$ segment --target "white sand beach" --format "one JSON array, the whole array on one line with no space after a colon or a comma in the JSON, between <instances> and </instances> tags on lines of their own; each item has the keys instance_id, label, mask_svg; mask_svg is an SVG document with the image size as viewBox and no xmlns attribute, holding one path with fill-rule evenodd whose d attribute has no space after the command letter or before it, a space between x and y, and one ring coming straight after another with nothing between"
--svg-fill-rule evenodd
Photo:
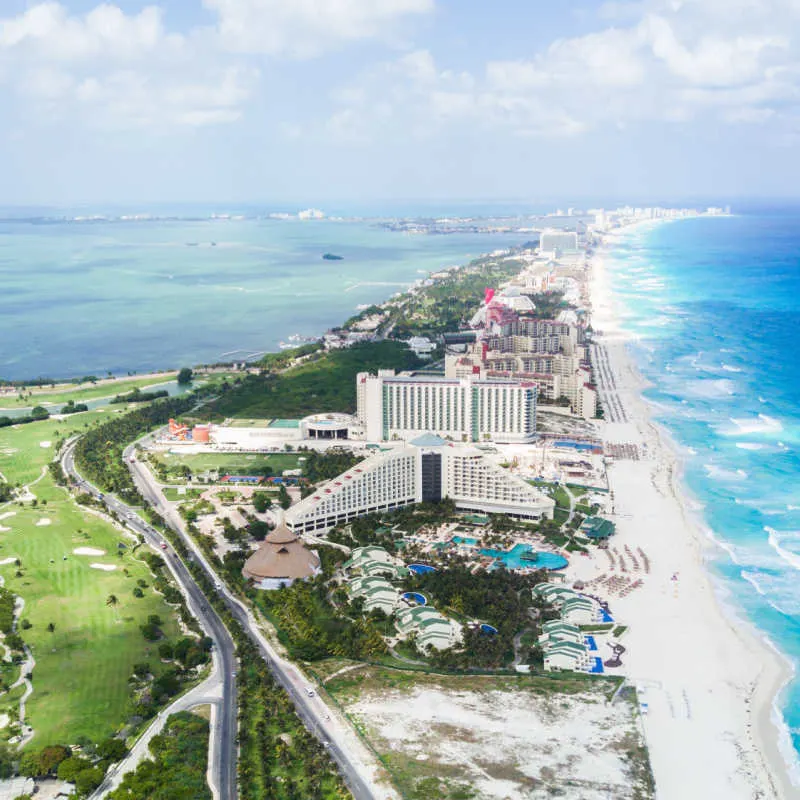
<instances>
[{"instance_id":1,"label":"white sand beach","mask_svg":"<svg viewBox=\"0 0 800 800\"><path fill-rule=\"evenodd\" d=\"M650 709L642 720L660 800L783 798L798 797L800 787L793 787L778 746L778 730L770 718L773 699L790 674L788 664L760 638L754 628L722 606L703 561L714 545L705 533L701 522L681 495L679 461L664 432L651 421L649 409L640 394L645 385L626 349L626 337L617 322L613 298L605 275L602 250L594 256L591 276L592 326L598 332L596 358L604 367L597 371L603 406L614 410L600 426L606 444L629 445L608 469L617 531L611 545L620 552L627 546L645 551L650 567L641 587L623 597L609 596L612 614L622 623L630 626L624 638L626 671ZM602 553L579 565L586 578L610 567Z\"/></svg>"}]
</instances>

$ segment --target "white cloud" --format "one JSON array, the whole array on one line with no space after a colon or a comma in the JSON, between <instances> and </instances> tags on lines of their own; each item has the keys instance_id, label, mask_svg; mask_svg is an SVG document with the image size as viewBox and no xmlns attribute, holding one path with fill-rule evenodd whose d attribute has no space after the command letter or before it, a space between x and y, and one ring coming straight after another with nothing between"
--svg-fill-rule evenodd
<instances>
[{"instance_id":1,"label":"white cloud","mask_svg":"<svg viewBox=\"0 0 800 800\"><path fill-rule=\"evenodd\" d=\"M154 6L147 7L137 14L128 16L116 6L105 4L99 5L82 17L70 16L63 5L50 1L37 4L18 16L0 20L0 49L10 52L23 52L25 56L51 61L68 61L103 57L115 60L138 58L168 43L180 44L180 37L167 35L163 27L161 10Z\"/></svg>"},{"instance_id":2,"label":"white cloud","mask_svg":"<svg viewBox=\"0 0 800 800\"><path fill-rule=\"evenodd\" d=\"M541 52L513 60L488 60L483 69L467 74L442 69L427 50L414 53L366 72L349 87L357 102L342 101L342 92L333 95L340 119L358 120L359 135L364 138L371 126L379 136L392 129L425 136L450 121L482 128L506 129L520 135L570 136L605 126L618 129L639 121L652 120L679 124L705 116L728 123L757 124L779 120L786 109L798 105L800 62L800 0L646 0L604 6L599 19L601 28L586 35L555 40ZM392 101L391 115L372 113L373 102L379 98ZM602 27L608 17L620 24Z\"/></svg>"},{"instance_id":3,"label":"white cloud","mask_svg":"<svg viewBox=\"0 0 800 800\"><path fill-rule=\"evenodd\" d=\"M213 37L206 31L189 31L186 35L166 31L161 9L151 5L134 14L126 14L119 7L104 3L82 15L70 14L63 4L50 0L36 4L15 17L0 18L0 84L17 95L29 123L60 124L67 119L85 127L116 130L148 128L161 131L177 126L195 127L232 122L239 118L258 77L258 69L218 56Z\"/></svg>"},{"instance_id":4,"label":"white cloud","mask_svg":"<svg viewBox=\"0 0 800 800\"><path fill-rule=\"evenodd\" d=\"M234 52L279 55L304 58L317 55L346 43L391 34L394 25L404 17L430 13L434 7L434 0L204 0L204 5L219 15L219 29L226 46Z\"/></svg>"}]
</instances>

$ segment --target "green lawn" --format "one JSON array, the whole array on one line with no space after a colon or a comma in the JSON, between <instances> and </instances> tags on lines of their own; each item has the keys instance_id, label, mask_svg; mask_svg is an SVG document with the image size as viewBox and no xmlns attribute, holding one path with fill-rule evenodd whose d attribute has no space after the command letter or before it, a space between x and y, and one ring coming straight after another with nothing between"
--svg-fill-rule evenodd
<instances>
[{"instance_id":1,"label":"green lawn","mask_svg":"<svg viewBox=\"0 0 800 800\"><path fill-rule=\"evenodd\" d=\"M283 470L300 468L303 464L298 460L302 455L287 453L263 454L235 453L230 454L218 453L183 454L165 453L151 456L158 460L168 469L181 466L189 466L195 475L211 470L227 471L233 474L246 474L255 469L259 470L269 467L275 474L280 475Z\"/></svg>"},{"instance_id":2,"label":"green lawn","mask_svg":"<svg viewBox=\"0 0 800 800\"><path fill-rule=\"evenodd\" d=\"M128 680L134 663L148 661L156 673L161 669L156 646L145 641L139 629L150 614L157 614L164 620L163 633L173 638L179 635L173 612L151 588L152 578L148 568L131 553L132 541L103 520L77 506L62 488L56 487L48 474L32 487L39 506L11 504L0 507L0 515L14 511L14 515L1 520L0 541L0 560L12 557L21 559L22 577L16 577L17 567L12 563L0 566L0 573L8 587L26 601L22 617L33 623L31 629L20 631L36 657L33 679L34 691L28 702L28 719L36 731L31 748L59 742L73 744L80 735L96 741L110 734L128 719L130 713ZM71 419L68 424L46 421L0 431L0 469L11 482L35 480L54 453L52 448L41 448L38 442L56 439L69 426L82 422ZM75 556L72 549L83 546L107 551L103 556ZM138 579L148 582L142 599L135 599L132 593ZM117 570L106 572L89 567L92 562L114 565ZM105 604L111 593L120 601L115 609ZM0 695L0 707L8 704L8 698ZM128 546L119 557L118 543ZM52 633L46 629L50 622L56 626ZM35 525L46 518L50 525Z\"/></svg>"},{"instance_id":3,"label":"green lawn","mask_svg":"<svg viewBox=\"0 0 800 800\"><path fill-rule=\"evenodd\" d=\"M204 490L192 488L185 489L182 494L178 488L168 487L163 490L164 497L170 501L174 502L199 499Z\"/></svg>"},{"instance_id":4,"label":"green lawn","mask_svg":"<svg viewBox=\"0 0 800 800\"><path fill-rule=\"evenodd\" d=\"M128 392L136 388L142 389L164 383L174 379L176 372L169 372L156 377L142 378L124 378L95 385L91 384L82 384L78 386L71 384L58 384L54 391L44 391L34 390L30 395L26 392L24 398L20 399L18 394L0 396L0 409L11 409L38 405L57 404L62 404L72 400L76 403L107 397L112 397L118 394Z\"/></svg>"}]
</instances>

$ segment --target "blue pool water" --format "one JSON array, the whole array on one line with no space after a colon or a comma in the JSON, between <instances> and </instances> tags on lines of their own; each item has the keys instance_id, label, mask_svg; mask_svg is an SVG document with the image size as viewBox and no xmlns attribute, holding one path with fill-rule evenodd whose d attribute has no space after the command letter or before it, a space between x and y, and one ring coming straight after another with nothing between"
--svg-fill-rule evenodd
<instances>
[{"instance_id":1,"label":"blue pool water","mask_svg":"<svg viewBox=\"0 0 800 800\"><path fill-rule=\"evenodd\" d=\"M588 635L584 637L585 643L590 651L597 651L596 641L593 636Z\"/></svg>"},{"instance_id":2,"label":"blue pool water","mask_svg":"<svg viewBox=\"0 0 800 800\"><path fill-rule=\"evenodd\" d=\"M600 657L595 657L593 660L594 662L590 669L586 671L592 674L604 674L604 668L602 660Z\"/></svg>"},{"instance_id":3,"label":"blue pool water","mask_svg":"<svg viewBox=\"0 0 800 800\"><path fill-rule=\"evenodd\" d=\"M800 324L800 209L757 209L736 217L687 220L627 234L609 262L611 284L622 305L622 324L638 338L633 350L641 371L652 384L646 395L653 405L656 417L669 431L683 456L687 488L700 506L709 532L720 545L710 566L729 604L752 621L797 666L800 661L800 353L796 342ZM796 678L778 701L786 726L785 756L796 765L800 738L800 680Z\"/></svg>"},{"instance_id":4,"label":"blue pool water","mask_svg":"<svg viewBox=\"0 0 800 800\"><path fill-rule=\"evenodd\" d=\"M498 633L497 629L493 626L486 623L481 623L480 628L481 632L486 634L493 635Z\"/></svg>"},{"instance_id":5,"label":"blue pool water","mask_svg":"<svg viewBox=\"0 0 800 800\"><path fill-rule=\"evenodd\" d=\"M422 574L426 573L435 572L436 570L435 568L429 565L419 564L408 564L408 570L415 574Z\"/></svg>"},{"instance_id":6,"label":"blue pool water","mask_svg":"<svg viewBox=\"0 0 800 800\"><path fill-rule=\"evenodd\" d=\"M414 592L407 592L402 595L402 599L408 599L412 600L417 603L417 605L423 606L427 604L427 600L425 596L420 593Z\"/></svg>"},{"instance_id":7,"label":"blue pool water","mask_svg":"<svg viewBox=\"0 0 800 800\"><path fill-rule=\"evenodd\" d=\"M522 544L517 544L509 551L487 548L479 549L480 554L486 556L497 559L508 569L537 568L552 570L559 570L565 568L568 564L567 559L560 555L546 552L537 552L532 549L530 545ZM536 560L523 559L523 556L530 556L535 553Z\"/></svg>"},{"instance_id":8,"label":"blue pool water","mask_svg":"<svg viewBox=\"0 0 800 800\"><path fill-rule=\"evenodd\" d=\"M473 546L477 544L479 540L475 538L458 536L453 536L451 541L457 544L464 544Z\"/></svg>"}]
</instances>

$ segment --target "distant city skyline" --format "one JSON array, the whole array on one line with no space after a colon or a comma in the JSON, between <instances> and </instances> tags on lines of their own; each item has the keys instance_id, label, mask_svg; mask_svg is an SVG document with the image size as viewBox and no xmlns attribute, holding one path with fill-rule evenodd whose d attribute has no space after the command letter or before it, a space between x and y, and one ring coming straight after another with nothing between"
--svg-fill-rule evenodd
<instances>
[{"instance_id":1,"label":"distant city skyline","mask_svg":"<svg viewBox=\"0 0 800 800\"><path fill-rule=\"evenodd\" d=\"M4 0L0 18L0 205L89 205L193 201L219 204L278 202L309 204L351 201L514 199L535 202L588 198L656 202L700 197L722 203L746 197L795 198L800 174L800 115L797 104L800 9L793 0L716 0L536 3L507 0L489 5L477 0L132 0Z\"/></svg>"}]
</instances>

